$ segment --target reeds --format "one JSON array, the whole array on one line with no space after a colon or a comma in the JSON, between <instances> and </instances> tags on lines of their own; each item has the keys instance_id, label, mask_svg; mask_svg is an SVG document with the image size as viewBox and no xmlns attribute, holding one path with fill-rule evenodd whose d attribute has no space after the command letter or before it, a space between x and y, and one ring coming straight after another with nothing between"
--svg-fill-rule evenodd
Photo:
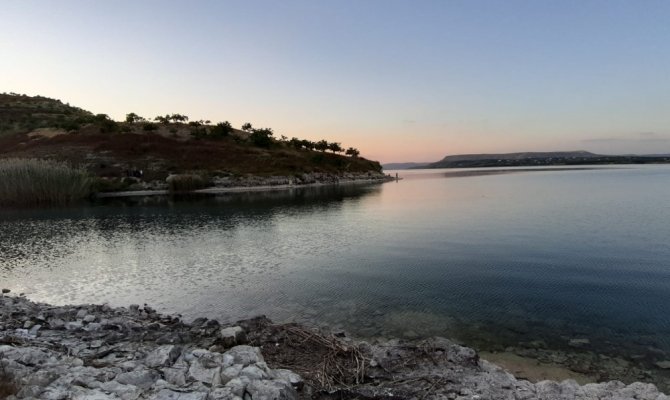
<instances>
[{"instance_id":1,"label":"reeds","mask_svg":"<svg viewBox=\"0 0 670 400\"><path fill-rule=\"evenodd\" d=\"M81 168L74 168L65 163L50 160L34 159L0 159L0 204L9 205L63 204L86 197L90 194L90 186L91 182L85 170Z\"/></svg>"},{"instance_id":2,"label":"reeds","mask_svg":"<svg viewBox=\"0 0 670 400\"><path fill-rule=\"evenodd\" d=\"M212 185L209 181L203 177L199 175L193 174L181 174L177 175L172 175L167 178L168 188L170 192L175 193L187 193L196 190L205 188Z\"/></svg>"}]
</instances>

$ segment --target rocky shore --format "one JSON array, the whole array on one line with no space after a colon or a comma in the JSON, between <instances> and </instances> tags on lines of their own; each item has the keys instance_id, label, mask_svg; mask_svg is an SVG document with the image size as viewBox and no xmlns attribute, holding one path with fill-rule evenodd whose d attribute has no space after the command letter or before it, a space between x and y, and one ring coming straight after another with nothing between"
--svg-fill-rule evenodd
<instances>
[{"instance_id":1,"label":"rocky shore","mask_svg":"<svg viewBox=\"0 0 670 400\"><path fill-rule=\"evenodd\" d=\"M106 305L57 306L35 303L23 297L4 295L0 299L0 398L17 399L164 399L169 400L242 399L246 400L295 399L525 399L669 399L652 384L642 383L624 384L618 381L581 385L572 380L531 382L516 378L499 367L479 358L475 351L442 338L414 341L393 340L371 343L354 341L343 332L324 333L295 324L275 324L263 317L238 322L233 326L221 326L218 321L201 318L186 324L179 316L161 315L147 305L112 308Z\"/></svg>"},{"instance_id":2,"label":"rocky shore","mask_svg":"<svg viewBox=\"0 0 670 400\"><path fill-rule=\"evenodd\" d=\"M219 193L287 189L298 187L345 184L350 183L380 183L395 180L395 178L378 171L370 171L361 173L344 173L340 174L324 173L307 173L291 176L258 176L254 175L240 176L233 175L212 177L211 186L204 189L193 190L194 193L211 194ZM170 179L173 179L179 175L172 175L163 181L152 181L148 182L135 178L123 178L133 181L125 190L114 192L102 192L97 194L98 198L115 197L157 195L164 195L169 194L168 185Z\"/></svg>"}]
</instances>

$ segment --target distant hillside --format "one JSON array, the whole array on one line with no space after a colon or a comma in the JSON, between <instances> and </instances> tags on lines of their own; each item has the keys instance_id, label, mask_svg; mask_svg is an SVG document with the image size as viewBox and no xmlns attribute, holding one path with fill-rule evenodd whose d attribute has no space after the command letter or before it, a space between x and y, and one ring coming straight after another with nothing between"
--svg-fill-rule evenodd
<instances>
[{"instance_id":1,"label":"distant hillside","mask_svg":"<svg viewBox=\"0 0 670 400\"><path fill-rule=\"evenodd\" d=\"M83 124L93 122L96 118L92 113L63 103L59 100L38 96L32 96L2 93L0 97L0 136L29 132L39 128L57 128L67 130L76 129Z\"/></svg>"},{"instance_id":2,"label":"distant hillside","mask_svg":"<svg viewBox=\"0 0 670 400\"><path fill-rule=\"evenodd\" d=\"M315 142L275 135L271 128L255 128L248 123L240 129L233 128L228 122L192 121L185 115L173 114L147 119L130 112L125 121L114 121L104 114L94 114L47 97L10 94L0 94L0 158L28 158L53 159L84 167L91 173L104 179L123 181L131 171L143 171L138 179L148 182L164 181L171 174L194 173L208 177L271 176L298 176L309 173L335 174L381 172L381 165L377 162L360 157L357 149L350 147L345 149L338 143L323 140Z\"/></svg>"},{"instance_id":3,"label":"distant hillside","mask_svg":"<svg viewBox=\"0 0 670 400\"><path fill-rule=\"evenodd\" d=\"M464 168L489 167L534 166L567 165L625 164L662 163L670 162L670 156L650 156L628 155L624 156L610 155L600 155L585 151L568 151L566 152L535 152L492 154L471 154L447 156L438 162L432 163L421 168Z\"/></svg>"},{"instance_id":4,"label":"distant hillside","mask_svg":"<svg viewBox=\"0 0 670 400\"><path fill-rule=\"evenodd\" d=\"M382 166L384 170L396 170L413 169L422 168L429 164L430 163L405 162L407 163L391 163L383 164Z\"/></svg>"}]
</instances>

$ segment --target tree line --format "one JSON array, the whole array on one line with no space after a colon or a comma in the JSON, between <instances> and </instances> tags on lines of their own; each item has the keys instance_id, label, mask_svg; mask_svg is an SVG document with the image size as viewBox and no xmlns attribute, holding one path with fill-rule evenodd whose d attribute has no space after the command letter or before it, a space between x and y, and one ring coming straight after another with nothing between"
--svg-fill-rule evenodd
<instances>
[{"instance_id":1,"label":"tree line","mask_svg":"<svg viewBox=\"0 0 670 400\"><path fill-rule=\"evenodd\" d=\"M339 142L328 142L327 140L311 141L294 137L290 139L282 134L279 139L274 139L274 131L270 128L254 128L251 123L247 122L240 127L242 131L249 133L249 141L254 145L258 147L268 147L277 142L294 148L300 150L305 150L338 153L343 153L348 156L357 157L361 154L355 147L343 148ZM197 129L192 130L192 135L197 138L210 138L214 139L226 137L233 133L234 129L231 123L226 121L210 126L211 120L189 121L189 117L181 114L167 114L164 116L156 116L153 121L164 125L171 124L181 124L185 123ZM135 113L127 113L125 122L131 124L138 124L142 122L144 130L149 131L158 129L156 125ZM202 125L207 125L207 129L202 129Z\"/></svg>"}]
</instances>

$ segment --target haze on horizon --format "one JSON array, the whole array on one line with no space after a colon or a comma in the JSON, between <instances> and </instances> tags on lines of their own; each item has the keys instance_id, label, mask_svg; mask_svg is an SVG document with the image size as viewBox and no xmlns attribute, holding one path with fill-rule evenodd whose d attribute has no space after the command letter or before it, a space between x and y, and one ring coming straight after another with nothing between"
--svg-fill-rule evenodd
<instances>
[{"instance_id":1,"label":"haze on horizon","mask_svg":"<svg viewBox=\"0 0 670 400\"><path fill-rule=\"evenodd\" d=\"M147 117L176 112L213 121L229 120L238 127L245 122L273 128L277 135L334 141L359 148L363 156L385 162L436 161L448 154L495 152L585 150L603 154L670 153L670 2L653 0L633 1L386 1L382 0L322 2L306 1L113 1L4 1L0 31L0 91L45 95L119 120L131 111Z\"/></svg>"}]
</instances>

